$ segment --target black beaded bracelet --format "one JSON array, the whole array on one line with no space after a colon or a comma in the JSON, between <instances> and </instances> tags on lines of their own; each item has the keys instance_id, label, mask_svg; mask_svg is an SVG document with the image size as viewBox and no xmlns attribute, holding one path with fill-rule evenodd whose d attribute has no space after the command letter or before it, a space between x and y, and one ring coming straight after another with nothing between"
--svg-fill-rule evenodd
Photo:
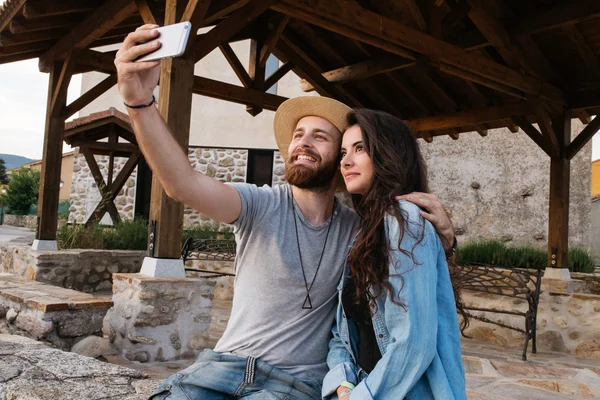
<instances>
[{"instance_id":1,"label":"black beaded bracelet","mask_svg":"<svg viewBox=\"0 0 600 400\"><path fill-rule=\"evenodd\" d=\"M146 108L149 107L154 104L156 100L154 95L153 94L152 99L148 104L137 105L133 106L134 105L128 105L128 104L124 102L124 105L129 108L136 109Z\"/></svg>"}]
</instances>

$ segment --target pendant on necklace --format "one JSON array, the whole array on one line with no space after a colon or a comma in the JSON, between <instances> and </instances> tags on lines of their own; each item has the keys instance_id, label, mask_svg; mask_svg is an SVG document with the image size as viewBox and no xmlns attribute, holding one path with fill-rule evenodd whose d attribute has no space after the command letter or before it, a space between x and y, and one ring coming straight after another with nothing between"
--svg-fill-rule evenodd
<instances>
[{"instance_id":1,"label":"pendant on necklace","mask_svg":"<svg viewBox=\"0 0 600 400\"><path fill-rule=\"evenodd\" d=\"M313 308L309 293L307 295L304 302L302 306L302 309L313 309Z\"/></svg>"}]
</instances>

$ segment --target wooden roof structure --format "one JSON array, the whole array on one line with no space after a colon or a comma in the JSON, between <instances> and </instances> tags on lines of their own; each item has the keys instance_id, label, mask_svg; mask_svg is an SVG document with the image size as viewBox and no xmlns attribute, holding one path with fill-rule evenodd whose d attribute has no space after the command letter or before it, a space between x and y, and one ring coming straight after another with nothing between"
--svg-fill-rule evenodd
<instances>
[{"instance_id":1,"label":"wooden roof structure","mask_svg":"<svg viewBox=\"0 0 600 400\"><path fill-rule=\"evenodd\" d=\"M429 142L444 134L458 140L461 132L475 131L486 137L488 129L506 127L516 133L520 127L551 159L549 254L550 265L565 266L568 213L569 160L586 144L600 127L600 118L592 119L600 110L600 0L186 0L7 0L0 10L0 64L39 57L39 70L50 73L46 142L49 155L56 153L54 141L62 141L61 122L116 84L114 52L100 52L97 47L122 42L127 33L144 23L168 24L187 20L196 28L214 27L192 39L183 58L162 62L160 111L183 147L187 147L189 128L189 103L193 93L244 104L253 116L265 109L275 110L286 98L264 92L292 69L302 79L301 88L340 100L351 105L385 110L405 120L417 136ZM237 86L193 74L193 65L217 47L222 51L242 84ZM66 105L66 85L73 73L100 71L110 76L72 103ZM250 38L250 61L242 63L231 49L229 43ZM164 194L153 198L156 219L178 210L164 211L170 203ZM284 63L272 76L265 76L265 61L272 53ZM588 126L571 142L570 119L578 118ZM162 254L158 243L159 256L176 255L177 235L172 235L171 249ZM42 218L41 236L53 237L51 220L46 227ZM178 226L163 224L165 229L181 230ZM157 236L164 239L159 222Z\"/></svg>"}]
</instances>

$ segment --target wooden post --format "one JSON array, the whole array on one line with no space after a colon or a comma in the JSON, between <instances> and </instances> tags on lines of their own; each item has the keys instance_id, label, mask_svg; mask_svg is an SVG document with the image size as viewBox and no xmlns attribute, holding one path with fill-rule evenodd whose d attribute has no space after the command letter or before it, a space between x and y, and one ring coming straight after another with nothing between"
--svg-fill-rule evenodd
<instances>
[{"instance_id":1,"label":"wooden post","mask_svg":"<svg viewBox=\"0 0 600 400\"><path fill-rule=\"evenodd\" d=\"M45 129L38 204L38 223L36 239L47 241L56 241L56 235L58 219L58 210L62 156L65 118L62 113L67 101L67 91L71 76L73 63L70 56L64 61L54 61L50 67Z\"/></svg>"},{"instance_id":2,"label":"wooden post","mask_svg":"<svg viewBox=\"0 0 600 400\"><path fill-rule=\"evenodd\" d=\"M159 111L186 155L188 148L191 114L194 67L195 62L193 52L189 52L181 57L162 60L160 79L159 106ZM156 221L156 227L154 243L154 257L176 259L180 258L183 229L183 216L184 208L183 204L168 197L158 179L153 174L150 210L150 221ZM177 16L182 14L188 1L167 0L165 24L171 24L178 21Z\"/></svg>"},{"instance_id":3,"label":"wooden post","mask_svg":"<svg viewBox=\"0 0 600 400\"><path fill-rule=\"evenodd\" d=\"M546 272L545 276L555 278L560 277L568 279L568 240L569 206L570 168L570 162L567 156L567 149L571 136L571 120L568 112L560 117L552 119L552 129L558 142L559 154L551 157L549 197L549 222L548 245L548 265L553 270Z\"/></svg>"}]
</instances>

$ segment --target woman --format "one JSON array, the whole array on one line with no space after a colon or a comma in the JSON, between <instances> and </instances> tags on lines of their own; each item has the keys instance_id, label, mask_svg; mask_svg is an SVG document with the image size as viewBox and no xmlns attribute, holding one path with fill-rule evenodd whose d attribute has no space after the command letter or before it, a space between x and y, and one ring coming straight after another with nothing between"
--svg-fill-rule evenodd
<instances>
[{"instance_id":1,"label":"woman","mask_svg":"<svg viewBox=\"0 0 600 400\"><path fill-rule=\"evenodd\" d=\"M415 191L427 192L426 169L415 138L403 122L387 113L364 109L355 109L349 116L349 123L342 140L341 172L361 220L353 247L348 257L346 270L338 288L340 300L328 356L330 371L324 379L323 399L404 399L466 399L464 370L462 364L455 296L444 251L433 225L421 217L417 206L406 201L395 202L395 197Z\"/></svg>"}]
</instances>

